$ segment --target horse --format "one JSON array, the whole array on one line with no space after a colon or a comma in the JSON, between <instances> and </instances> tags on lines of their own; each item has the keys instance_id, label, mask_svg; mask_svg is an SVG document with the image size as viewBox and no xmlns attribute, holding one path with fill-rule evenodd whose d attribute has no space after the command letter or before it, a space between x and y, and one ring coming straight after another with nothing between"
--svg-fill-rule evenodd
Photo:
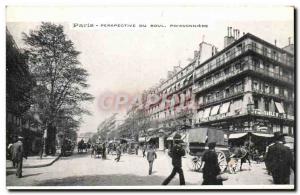
<instances>
[{"instance_id":1,"label":"horse","mask_svg":"<svg viewBox=\"0 0 300 195\"><path fill-rule=\"evenodd\" d=\"M248 161L249 165L249 167L251 167L250 154L250 152L245 148L247 147L236 147L232 155L230 157L230 162L229 160L228 165L230 173L235 173L238 168L238 164L240 164L239 168L240 172L242 169L242 165Z\"/></svg>"},{"instance_id":2,"label":"horse","mask_svg":"<svg viewBox=\"0 0 300 195\"><path fill-rule=\"evenodd\" d=\"M99 159L100 155L102 156L103 149L102 145L98 143L99 144L93 144L92 147L91 158L94 154L94 158L96 158L98 156Z\"/></svg>"}]
</instances>

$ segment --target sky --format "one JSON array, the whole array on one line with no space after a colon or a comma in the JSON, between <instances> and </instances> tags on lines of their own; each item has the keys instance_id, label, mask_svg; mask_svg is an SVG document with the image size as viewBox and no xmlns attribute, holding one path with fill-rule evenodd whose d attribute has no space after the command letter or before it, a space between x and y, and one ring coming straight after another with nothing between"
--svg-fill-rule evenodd
<instances>
[{"instance_id":1,"label":"sky","mask_svg":"<svg viewBox=\"0 0 300 195\"><path fill-rule=\"evenodd\" d=\"M185 7L169 7L165 6L157 7L107 7L16 7L8 6L6 13L6 25L20 48L24 47L21 34L23 32L28 33L30 29L37 29L42 21L47 21L64 25L65 33L74 42L76 50L81 51L79 59L83 66L89 73L88 83L90 86L87 92L91 93L95 98L94 102L85 105L94 115L83 117L84 121L80 128L80 132L96 132L98 124L116 111L105 111L99 107L99 102L103 94L110 92L115 94L122 93L137 94L159 82L160 79L165 79L168 71L179 64L183 67L187 65L189 58L193 58L194 50L199 49L199 44L202 40L214 44L220 51L223 47L224 37L227 33L227 25L244 32L253 34L271 43L276 39L278 47L285 47L288 43L288 37L294 38L293 13L293 8L289 7ZM76 28L72 27L75 23L82 24L147 24L161 24L167 26L166 28ZM203 28L169 28L169 24L202 24L208 26Z\"/></svg>"}]
</instances>

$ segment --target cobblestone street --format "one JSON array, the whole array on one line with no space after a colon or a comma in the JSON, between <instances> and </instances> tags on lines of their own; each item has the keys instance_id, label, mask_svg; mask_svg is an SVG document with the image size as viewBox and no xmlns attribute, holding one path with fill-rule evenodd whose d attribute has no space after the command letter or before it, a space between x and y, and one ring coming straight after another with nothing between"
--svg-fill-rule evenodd
<instances>
[{"instance_id":1,"label":"cobblestone street","mask_svg":"<svg viewBox=\"0 0 300 195\"><path fill-rule=\"evenodd\" d=\"M15 171L12 169L7 170L7 186L19 186L23 185L28 186L107 186L160 185L163 181L170 173L172 168L171 164L171 160L166 153L158 152L158 157L154 164L153 171L153 175L148 176L148 163L145 158L143 158L140 151L139 156L124 154L118 163L114 161L115 155L108 155L108 159L104 160L92 157L88 154L75 154L69 157L63 157L51 166L40 168L29 168L23 169L23 178L19 179L14 175ZM224 182L224 185L267 185L272 184L272 177L267 174L263 163L257 164L252 162L252 166L251 171L246 163L244 167L244 170L235 174L226 174L230 178ZM186 183L188 185L201 185L202 181L202 173L191 171L188 167L189 162L188 157L183 159L183 167ZM179 183L178 174L169 185L178 185Z\"/></svg>"}]
</instances>

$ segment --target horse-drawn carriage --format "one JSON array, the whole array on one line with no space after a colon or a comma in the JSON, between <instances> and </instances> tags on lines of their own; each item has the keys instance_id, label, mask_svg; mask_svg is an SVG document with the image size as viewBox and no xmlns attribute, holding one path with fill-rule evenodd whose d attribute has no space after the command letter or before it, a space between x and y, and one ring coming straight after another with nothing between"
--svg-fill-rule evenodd
<instances>
[{"instance_id":1,"label":"horse-drawn carriage","mask_svg":"<svg viewBox=\"0 0 300 195\"><path fill-rule=\"evenodd\" d=\"M212 142L216 142L215 152L217 153L219 165L221 172L224 172L227 168L227 164L230 158L230 153L228 147L227 140L224 139L224 132L221 130L215 128L209 127L199 127L201 128L196 128L192 129L189 131L188 142L188 146L190 162L190 168L195 171L200 171L202 167L203 163L202 162L202 158L205 151L208 150L208 143Z\"/></svg>"},{"instance_id":2,"label":"horse-drawn carriage","mask_svg":"<svg viewBox=\"0 0 300 195\"><path fill-rule=\"evenodd\" d=\"M77 145L78 153L80 153L85 152L85 154L88 150L88 143L85 143L83 139L79 141Z\"/></svg>"},{"instance_id":3,"label":"horse-drawn carriage","mask_svg":"<svg viewBox=\"0 0 300 195\"><path fill-rule=\"evenodd\" d=\"M75 144L73 144L73 142L69 139L64 139L61 147L61 155L64 156L68 156L72 155L74 148Z\"/></svg>"}]
</instances>

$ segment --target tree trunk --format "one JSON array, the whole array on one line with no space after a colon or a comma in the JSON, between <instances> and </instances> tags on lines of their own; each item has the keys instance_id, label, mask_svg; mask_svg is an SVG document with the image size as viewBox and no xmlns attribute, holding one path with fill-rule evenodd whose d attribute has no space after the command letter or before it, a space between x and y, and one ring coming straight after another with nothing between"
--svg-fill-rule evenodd
<instances>
[{"instance_id":1,"label":"tree trunk","mask_svg":"<svg viewBox=\"0 0 300 195\"><path fill-rule=\"evenodd\" d=\"M56 127L51 124L49 124L47 131L46 148L46 154L49 155L55 155L56 151L56 143L55 145L56 139Z\"/></svg>"}]
</instances>

